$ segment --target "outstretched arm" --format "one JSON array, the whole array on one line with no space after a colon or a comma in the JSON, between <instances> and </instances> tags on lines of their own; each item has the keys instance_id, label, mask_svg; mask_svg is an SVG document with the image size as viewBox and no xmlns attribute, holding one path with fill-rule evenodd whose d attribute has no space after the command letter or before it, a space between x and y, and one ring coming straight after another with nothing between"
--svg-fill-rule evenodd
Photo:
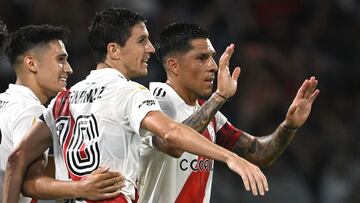
<instances>
[{"instance_id":1,"label":"outstretched arm","mask_svg":"<svg viewBox=\"0 0 360 203\"><path fill-rule=\"evenodd\" d=\"M155 135L159 136L167 142L171 147L180 149L188 152L194 154L225 162L231 170L232 170L242 177L244 185L247 191L251 189L253 194L256 195L260 194L264 195L265 191L268 191L268 186L266 178L258 167L233 153L215 144L189 127L185 125L174 122L166 115L159 111L152 111L145 116L141 123L141 128L148 130Z\"/></svg>"},{"instance_id":2,"label":"outstretched arm","mask_svg":"<svg viewBox=\"0 0 360 203\"><path fill-rule=\"evenodd\" d=\"M319 91L316 87L318 83L314 76L309 79L306 79L299 89L295 98L289 108L285 119L272 134L261 137L256 137L244 132L239 138L235 146L234 151L241 156L258 165L267 166L271 165L283 152L294 137L298 128L300 128L306 121L311 111L312 105L319 93Z\"/></svg>"},{"instance_id":3,"label":"outstretched arm","mask_svg":"<svg viewBox=\"0 0 360 203\"><path fill-rule=\"evenodd\" d=\"M202 133L216 113L222 106L226 101L229 98L235 94L237 87L237 81L240 75L240 67L236 67L230 76L229 61L234 51L234 45L232 44L226 48L219 61L219 68L217 76L217 89L215 93L213 93L209 100L202 105L199 109L182 122L183 124L187 125L195 130L200 133ZM169 147L164 140L157 136L153 136L153 142L157 148L166 153L172 156L177 158L182 155L183 151Z\"/></svg>"},{"instance_id":4,"label":"outstretched arm","mask_svg":"<svg viewBox=\"0 0 360 203\"><path fill-rule=\"evenodd\" d=\"M22 188L22 193L26 196L38 199L59 199L82 198L93 200L99 200L112 198L118 196L120 193L119 189L120 189L124 186L122 182L124 178L119 172L111 172L106 168L100 168L94 171L83 180L79 181L61 181L48 176L49 168L45 166L45 158L43 157L38 159L33 163L29 167L26 174Z\"/></svg>"}]
</instances>

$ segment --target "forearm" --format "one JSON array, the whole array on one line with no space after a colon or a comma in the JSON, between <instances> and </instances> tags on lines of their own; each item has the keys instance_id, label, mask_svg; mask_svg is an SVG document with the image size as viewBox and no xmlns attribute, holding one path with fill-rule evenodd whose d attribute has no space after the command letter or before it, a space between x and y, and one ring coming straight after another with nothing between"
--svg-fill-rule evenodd
<instances>
[{"instance_id":1,"label":"forearm","mask_svg":"<svg viewBox=\"0 0 360 203\"><path fill-rule=\"evenodd\" d=\"M52 177L49 177L50 174L53 174L54 170L53 165L53 158L49 156L48 165L46 165L45 156L38 159L31 164L26 172L26 175L22 187L22 193L27 196L38 199L60 199L71 198L75 197L76 189L73 184L69 181L61 181L57 180Z\"/></svg>"},{"instance_id":2,"label":"forearm","mask_svg":"<svg viewBox=\"0 0 360 203\"><path fill-rule=\"evenodd\" d=\"M275 131L271 134L266 136L260 137L256 137L246 134L240 137L235 146L234 152L252 162L258 165L263 166L269 166L282 154L289 144L293 139L295 135L297 130L293 129L285 128L282 122Z\"/></svg>"},{"instance_id":3,"label":"forearm","mask_svg":"<svg viewBox=\"0 0 360 203\"><path fill-rule=\"evenodd\" d=\"M225 162L235 154L215 144L203 136L201 136L195 131L191 128L187 126L180 124L174 124L176 123L170 125L172 129L171 125L175 125L173 130L171 130L166 134L164 138L171 147L177 148L191 153L210 158L220 161Z\"/></svg>"},{"instance_id":4,"label":"forearm","mask_svg":"<svg viewBox=\"0 0 360 203\"><path fill-rule=\"evenodd\" d=\"M79 198L84 196L78 191L77 192L78 187L76 186L77 182L67 181L61 181L44 175L40 175L24 181L22 193L23 192L24 195L34 198L39 199L62 199Z\"/></svg>"},{"instance_id":5,"label":"forearm","mask_svg":"<svg viewBox=\"0 0 360 203\"><path fill-rule=\"evenodd\" d=\"M213 93L209 100L202 105L200 109L193 113L192 115L182 122L183 124L187 125L195 130L200 133L204 131L211 120L220 108L222 107L226 100L215 93Z\"/></svg>"},{"instance_id":6,"label":"forearm","mask_svg":"<svg viewBox=\"0 0 360 203\"><path fill-rule=\"evenodd\" d=\"M207 126L216 113L222 106L225 102L225 99L221 98L221 97L214 93L208 101L206 102L196 111L185 120L182 123L192 128L198 132L201 133L205 130ZM154 136L153 138L153 142L158 149L164 152L173 157L178 158L182 155L183 151L175 148L170 147L166 142L159 137L158 136Z\"/></svg>"},{"instance_id":7,"label":"forearm","mask_svg":"<svg viewBox=\"0 0 360 203\"><path fill-rule=\"evenodd\" d=\"M3 188L3 197L2 202L5 203L19 202L19 198L21 186L23 181L23 176L18 174L24 174L26 168L23 161L23 156L22 158L21 153L13 153L13 154L9 156L6 168L4 183Z\"/></svg>"}]
</instances>

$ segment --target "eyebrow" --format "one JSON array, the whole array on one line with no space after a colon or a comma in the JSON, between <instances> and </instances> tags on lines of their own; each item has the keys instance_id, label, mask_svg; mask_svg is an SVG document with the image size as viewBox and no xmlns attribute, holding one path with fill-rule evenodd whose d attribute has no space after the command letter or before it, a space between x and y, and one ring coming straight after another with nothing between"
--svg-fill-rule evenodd
<instances>
[{"instance_id":1,"label":"eyebrow","mask_svg":"<svg viewBox=\"0 0 360 203\"><path fill-rule=\"evenodd\" d=\"M205 57L211 56L212 57L216 55L216 51L211 51L209 52L202 52L198 54L198 56Z\"/></svg>"},{"instance_id":2,"label":"eyebrow","mask_svg":"<svg viewBox=\"0 0 360 203\"><path fill-rule=\"evenodd\" d=\"M68 54L64 53L60 53L62 54L58 54L56 57L60 58L61 57L68 57Z\"/></svg>"},{"instance_id":3,"label":"eyebrow","mask_svg":"<svg viewBox=\"0 0 360 203\"><path fill-rule=\"evenodd\" d=\"M137 38L138 40L146 38L149 38L149 35L143 34L141 35Z\"/></svg>"}]
</instances>

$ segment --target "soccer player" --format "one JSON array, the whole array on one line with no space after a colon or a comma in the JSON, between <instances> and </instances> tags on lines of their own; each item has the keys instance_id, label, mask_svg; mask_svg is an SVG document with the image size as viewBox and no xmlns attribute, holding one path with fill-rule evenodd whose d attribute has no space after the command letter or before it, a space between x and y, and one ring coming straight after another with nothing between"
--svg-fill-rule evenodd
<instances>
[{"instance_id":1,"label":"soccer player","mask_svg":"<svg viewBox=\"0 0 360 203\"><path fill-rule=\"evenodd\" d=\"M218 68L213 58L215 51L209 39L209 34L196 24L186 23L173 23L166 27L161 33L156 45L156 53L166 72L167 78L166 83L150 83L150 90L158 101L162 110L170 117L176 121L180 122L198 113L194 111L205 101L199 100L200 96L207 96L211 94L214 75ZM194 202L209 202L213 173L213 160L208 158L172 149L159 136L142 137L140 160L139 195L139 202L154 203L162 203L175 202L179 203ZM262 166L270 165L284 150L294 136L297 129L303 125L309 115L312 104L319 93L316 89L317 80L313 77L303 83L289 109L285 119L271 135L256 137L234 127L223 114L217 112L207 127L201 128L195 128L198 132L202 132L203 136L215 143L234 152L252 162ZM175 158L161 152L167 152ZM233 52L234 44L229 49Z\"/></svg>"},{"instance_id":2,"label":"soccer player","mask_svg":"<svg viewBox=\"0 0 360 203\"><path fill-rule=\"evenodd\" d=\"M211 142L189 127L175 122L160 111L159 104L147 89L141 85L129 79L147 75L148 58L154 52L154 48L150 41L144 18L132 10L121 8L108 8L98 13L93 20L89 32L89 41L94 53L97 64L96 70L91 71L85 80L79 82L66 91L62 91L49 105L42 118L43 122L37 122L10 156L8 161L5 178L4 203L17 201L19 191L25 170L30 163L41 155L51 144L53 139L59 146L63 153L63 162L73 180L79 180L101 165L106 166L115 171L120 171L126 177L125 187L121 189L121 195L106 202L136 202L137 179L139 166L139 158L140 138L145 130L152 132L166 141L170 146L221 161L226 163L230 169L239 174L242 178L246 189L251 190L253 194L263 194L268 190L267 179L258 167L233 153ZM222 99L219 95L213 95L218 99Z\"/></svg>"},{"instance_id":3,"label":"soccer player","mask_svg":"<svg viewBox=\"0 0 360 203\"><path fill-rule=\"evenodd\" d=\"M10 63L14 69L17 77L15 84L10 84L6 92L0 94L0 152L1 186L3 183L3 178L8 157L31 126L34 118L39 117L45 109L43 105L49 98L54 96L66 87L66 83L69 75L73 72L67 60L68 55L63 42L66 38L68 30L60 27L56 27L48 25L31 25L20 28L9 35L9 42L6 47L6 53ZM48 196L36 196L46 198L58 198L87 197L91 199L107 198L118 195L117 191L121 185L112 188L114 182L120 182L121 176L116 172L110 172L105 168L100 169L83 181L75 183L71 181L58 181L45 175L45 162L40 159L28 171L28 177L25 181L25 193L31 193L32 190L41 191ZM31 198L27 198L20 196L20 202L30 202ZM105 184L110 181L110 187L103 186L99 187L99 182ZM100 189L112 189L108 192L100 191ZM12 188L3 188L11 192Z\"/></svg>"}]
</instances>

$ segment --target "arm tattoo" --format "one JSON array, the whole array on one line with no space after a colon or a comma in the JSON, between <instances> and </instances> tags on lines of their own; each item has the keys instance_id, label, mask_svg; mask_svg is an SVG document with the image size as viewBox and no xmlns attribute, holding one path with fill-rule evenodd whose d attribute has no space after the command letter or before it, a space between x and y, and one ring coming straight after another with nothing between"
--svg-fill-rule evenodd
<instances>
[{"instance_id":1,"label":"arm tattoo","mask_svg":"<svg viewBox=\"0 0 360 203\"><path fill-rule=\"evenodd\" d=\"M201 133L203 132L209 123L216 113L222 106L225 102L225 100L223 99L219 99L215 98L213 93L213 95L207 102L202 105L200 109L199 109L195 112L189 117L185 120L182 123L189 126L198 132Z\"/></svg>"},{"instance_id":2,"label":"arm tattoo","mask_svg":"<svg viewBox=\"0 0 360 203\"><path fill-rule=\"evenodd\" d=\"M283 152L294 137L296 133L296 129L291 129L285 128L282 123L275 131L275 132L269 135L261 137L255 137L248 134L244 133L244 135L239 137L239 139L236 144L234 150L237 154L256 164L263 166L270 166Z\"/></svg>"},{"instance_id":3,"label":"arm tattoo","mask_svg":"<svg viewBox=\"0 0 360 203\"><path fill-rule=\"evenodd\" d=\"M225 102L225 100L216 96L215 97L213 93L213 96L188 118L182 122L183 124L187 125L195 130L200 133L202 133L205 129L218 110L220 109ZM164 152L173 157L178 158L182 155L183 151L168 146L166 142L164 142L164 140L157 136L153 136L152 138L155 145L158 149Z\"/></svg>"}]
</instances>

